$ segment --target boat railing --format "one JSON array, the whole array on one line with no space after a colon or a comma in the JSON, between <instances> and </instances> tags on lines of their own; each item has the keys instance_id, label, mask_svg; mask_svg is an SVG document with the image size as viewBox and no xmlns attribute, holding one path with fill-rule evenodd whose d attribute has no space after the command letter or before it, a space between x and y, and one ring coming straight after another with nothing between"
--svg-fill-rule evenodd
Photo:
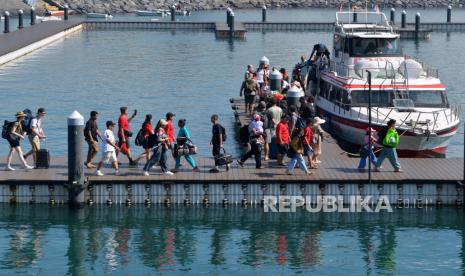
<instances>
[{"instance_id":1,"label":"boat railing","mask_svg":"<svg viewBox=\"0 0 465 276\"><path fill-rule=\"evenodd\" d=\"M367 70L372 70L370 71L376 70L378 71L377 75L372 77L388 79L394 79L398 76L398 72L390 61L386 60L385 66L380 66L365 68L357 74L354 65L341 64L337 62L333 61L330 62L330 70L336 72L338 76L342 76L360 79L367 79Z\"/></svg>"},{"instance_id":2,"label":"boat railing","mask_svg":"<svg viewBox=\"0 0 465 276\"><path fill-rule=\"evenodd\" d=\"M393 29L386 17L384 13L378 12L356 11L348 11L346 12L336 12L336 27L343 33L347 33L348 30L353 33L356 28L358 32L364 25L365 27L364 31L372 31L370 32L385 31L387 30L393 33ZM358 21L354 23L353 18L354 14L357 14ZM357 26L355 29L355 23ZM347 24L349 26L343 26Z\"/></svg>"},{"instance_id":3,"label":"boat railing","mask_svg":"<svg viewBox=\"0 0 465 276\"><path fill-rule=\"evenodd\" d=\"M439 76L439 70L435 68L432 68L427 64L423 61L409 56L405 56L406 61L408 58L417 62L421 65L424 72L423 76L424 75L427 78L438 78Z\"/></svg>"}]
</instances>

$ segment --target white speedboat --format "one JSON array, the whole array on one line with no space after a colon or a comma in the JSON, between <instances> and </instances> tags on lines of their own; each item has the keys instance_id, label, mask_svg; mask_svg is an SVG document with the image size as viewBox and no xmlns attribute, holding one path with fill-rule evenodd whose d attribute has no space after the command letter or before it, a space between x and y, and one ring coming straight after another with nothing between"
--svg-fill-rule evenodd
<instances>
[{"instance_id":1,"label":"white speedboat","mask_svg":"<svg viewBox=\"0 0 465 276\"><path fill-rule=\"evenodd\" d=\"M451 138L457 131L459 124L459 107L448 101L446 88L438 77L438 71L427 67L423 62L403 55L399 43L400 35L396 33L383 13L375 12L356 12L360 23L352 22L353 12L337 12L333 39L333 46L330 61L323 55L317 55L313 60L312 68L314 75L310 75L306 93L315 95L315 103L321 116L326 117L328 130L342 141L355 146L361 146L369 121L369 95L368 72L371 72L371 96L372 100L371 111L373 128L378 131L382 129L390 119L395 119L397 130L400 136L400 142L397 148L400 156L409 157L424 157L443 156Z\"/></svg>"},{"instance_id":2,"label":"white speedboat","mask_svg":"<svg viewBox=\"0 0 465 276\"><path fill-rule=\"evenodd\" d=\"M87 13L87 18L102 19L109 19L113 18L113 16L109 14L99 13Z\"/></svg>"},{"instance_id":3,"label":"white speedboat","mask_svg":"<svg viewBox=\"0 0 465 276\"><path fill-rule=\"evenodd\" d=\"M146 11L142 10L136 11L136 14L139 16L166 16L170 13L169 12L168 10L157 9L155 10L148 10Z\"/></svg>"}]
</instances>

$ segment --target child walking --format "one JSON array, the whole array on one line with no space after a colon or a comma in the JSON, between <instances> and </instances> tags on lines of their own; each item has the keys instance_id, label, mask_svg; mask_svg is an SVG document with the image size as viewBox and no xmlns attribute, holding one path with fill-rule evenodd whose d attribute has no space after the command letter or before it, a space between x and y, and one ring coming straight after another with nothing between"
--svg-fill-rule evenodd
<instances>
[{"instance_id":1,"label":"child walking","mask_svg":"<svg viewBox=\"0 0 465 276\"><path fill-rule=\"evenodd\" d=\"M115 171L115 175L118 175L119 172L118 167L118 163L116 153L117 149L119 152L119 148L116 143L113 130L115 125L112 121L107 121L106 124L107 129L105 130L103 140L102 160L100 162L97 167L96 174L97 176L101 176L105 175L101 171L101 169L104 164L111 163Z\"/></svg>"}]
</instances>

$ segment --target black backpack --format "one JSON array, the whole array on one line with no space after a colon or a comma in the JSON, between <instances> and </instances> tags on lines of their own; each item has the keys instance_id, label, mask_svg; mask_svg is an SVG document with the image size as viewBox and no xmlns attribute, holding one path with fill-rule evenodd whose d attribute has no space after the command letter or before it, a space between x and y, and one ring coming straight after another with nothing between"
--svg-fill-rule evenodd
<instances>
[{"instance_id":1,"label":"black backpack","mask_svg":"<svg viewBox=\"0 0 465 276\"><path fill-rule=\"evenodd\" d=\"M303 129L307 126L306 125L304 121L301 117L302 116L297 116L297 118L295 128L302 129Z\"/></svg>"},{"instance_id":2,"label":"black backpack","mask_svg":"<svg viewBox=\"0 0 465 276\"><path fill-rule=\"evenodd\" d=\"M383 129L382 130L378 132L378 138L377 142L379 145L383 145L383 142L387 134L388 128L389 127L383 127Z\"/></svg>"},{"instance_id":3,"label":"black backpack","mask_svg":"<svg viewBox=\"0 0 465 276\"><path fill-rule=\"evenodd\" d=\"M239 139L242 144L245 144L249 142L249 131L248 129L249 125L245 125L241 127L239 131Z\"/></svg>"},{"instance_id":4,"label":"black backpack","mask_svg":"<svg viewBox=\"0 0 465 276\"><path fill-rule=\"evenodd\" d=\"M144 133L143 129L140 129L135 138L135 145L138 146L143 146L144 144L144 139L145 141L144 135Z\"/></svg>"},{"instance_id":5,"label":"black backpack","mask_svg":"<svg viewBox=\"0 0 465 276\"><path fill-rule=\"evenodd\" d=\"M226 129L222 126L220 125L222 137L223 142L225 142L227 140Z\"/></svg>"},{"instance_id":6,"label":"black backpack","mask_svg":"<svg viewBox=\"0 0 465 276\"><path fill-rule=\"evenodd\" d=\"M26 114L26 116L23 121L22 124L24 130L29 136L32 132L32 121L34 118L32 111L30 109L26 109L22 111Z\"/></svg>"},{"instance_id":7,"label":"black backpack","mask_svg":"<svg viewBox=\"0 0 465 276\"><path fill-rule=\"evenodd\" d=\"M10 134L13 126L14 126L14 122L6 121L5 119L2 129L2 138L4 139L8 139L10 138Z\"/></svg>"}]
</instances>

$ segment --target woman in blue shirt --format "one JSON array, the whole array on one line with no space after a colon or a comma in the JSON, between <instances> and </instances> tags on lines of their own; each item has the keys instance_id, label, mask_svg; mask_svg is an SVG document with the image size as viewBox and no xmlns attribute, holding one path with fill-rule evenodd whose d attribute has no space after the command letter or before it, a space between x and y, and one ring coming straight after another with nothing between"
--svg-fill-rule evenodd
<instances>
[{"instance_id":1,"label":"woman in blue shirt","mask_svg":"<svg viewBox=\"0 0 465 276\"><path fill-rule=\"evenodd\" d=\"M192 141L190 139L190 134L186 127L185 128L186 123L186 119L180 119L178 122L179 131L177 137L177 144L178 148L187 145L192 145ZM184 155L184 156L186 160L190 165L193 169L193 172L200 172L200 169L198 168L194 159L190 154L186 154L188 155ZM181 164L181 157L183 156L177 155L176 158L174 173L178 172Z\"/></svg>"}]
</instances>

